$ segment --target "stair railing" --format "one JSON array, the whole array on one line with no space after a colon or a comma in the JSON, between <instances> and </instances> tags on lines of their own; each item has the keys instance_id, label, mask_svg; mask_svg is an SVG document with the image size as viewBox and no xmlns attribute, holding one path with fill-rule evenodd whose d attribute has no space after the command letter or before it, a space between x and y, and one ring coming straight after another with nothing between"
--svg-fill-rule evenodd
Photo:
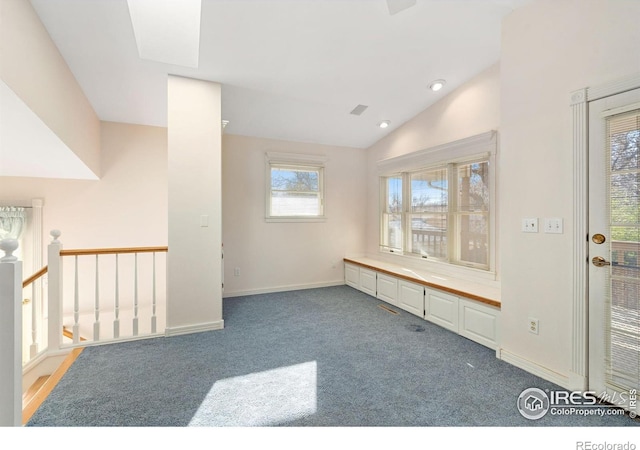
<instances>
[{"instance_id":1,"label":"stair railing","mask_svg":"<svg viewBox=\"0 0 640 450\"><path fill-rule=\"evenodd\" d=\"M22 313L32 315L25 318L22 339L26 346L23 352L23 367L37 363L41 354L55 355L64 353L67 348L160 336L164 334L164 311L160 309L166 301L166 258L159 257L169 251L166 246L150 247L106 248L69 250L63 249L60 230L51 230L52 240L47 249L47 265L22 282ZM44 281L45 274L47 287L43 295L35 295ZM23 308L30 304L32 308Z\"/></svg>"},{"instance_id":2,"label":"stair railing","mask_svg":"<svg viewBox=\"0 0 640 450\"><path fill-rule=\"evenodd\" d=\"M92 345L163 336L165 326L159 314L162 303L166 304L166 292L161 291L166 285L166 259L157 256L167 254L168 246L63 250L59 230L52 230L52 241L47 248L48 264L22 282L22 262L12 255L18 246L17 239L3 239L0 243L4 256L0 258L0 340L7 345L0 346L0 416L0 426L21 426L23 371L38 367L40 362L52 356L67 355L71 349ZM109 295L105 296L101 281L109 278L109 270L103 270L105 257L113 257L112 277ZM23 327L23 305L31 303L30 326ZM86 277L86 262L94 260L94 278ZM100 325L112 318L113 333L103 332ZM47 278L46 300L38 293L46 274ZM92 283L93 297L88 299L81 287ZM63 260L73 258L73 272L65 271ZM138 259L144 255L151 255L150 268L146 267ZM30 342L28 356L23 353L22 342ZM72 281L72 290L65 287L65 281L69 277ZM25 299L25 290L31 289L31 299ZM87 324L84 316L92 316L92 320ZM132 256L133 260L123 261L128 256Z\"/></svg>"},{"instance_id":3,"label":"stair railing","mask_svg":"<svg viewBox=\"0 0 640 450\"><path fill-rule=\"evenodd\" d=\"M51 234L53 239L48 249L49 342L59 349L83 345L130 340L164 335L164 325L158 322L159 300L166 301L165 292L159 299L158 290L166 285L166 259L158 257L168 251L167 246L68 250L62 248L59 231L53 230ZM68 260L72 260L72 271L64 268ZM146 266L139 260L147 254ZM107 322L111 322L111 327L103 327ZM64 286L69 281L72 287Z\"/></svg>"}]
</instances>

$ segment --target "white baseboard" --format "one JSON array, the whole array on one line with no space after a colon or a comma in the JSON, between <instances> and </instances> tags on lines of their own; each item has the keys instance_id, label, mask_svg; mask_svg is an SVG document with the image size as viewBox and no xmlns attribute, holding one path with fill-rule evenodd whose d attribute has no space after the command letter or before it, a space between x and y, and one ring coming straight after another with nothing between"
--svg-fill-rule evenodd
<instances>
[{"instance_id":1,"label":"white baseboard","mask_svg":"<svg viewBox=\"0 0 640 450\"><path fill-rule=\"evenodd\" d=\"M547 368L539 365L518 355L509 352L503 349L499 349L497 352L497 357L502 360L508 363L546 380L556 384L568 390L574 390L570 378Z\"/></svg>"},{"instance_id":2,"label":"white baseboard","mask_svg":"<svg viewBox=\"0 0 640 450\"><path fill-rule=\"evenodd\" d=\"M345 284L344 279L336 281L306 284L281 286L266 288L246 290L239 291L223 292L223 298L227 298L251 295L255 295L288 291L310 289L343 285Z\"/></svg>"},{"instance_id":3,"label":"white baseboard","mask_svg":"<svg viewBox=\"0 0 640 450\"><path fill-rule=\"evenodd\" d=\"M588 390L588 379L586 376L580 375L570 371L569 374L568 381L569 389L573 391L584 391Z\"/></svg>"},{"instance_id":4,"label":"white baseboard","mask_svg":"<svg viewBox=\"0 0 640 450\"><path fill-rule=\"evenodd\" d=\"M221 320L213 322L185 326L175 327L167 327L165 330L165 336L168 337L189 334L208 331L219 330L224 328L224 320Z\"/></svg>"}]
</instances>

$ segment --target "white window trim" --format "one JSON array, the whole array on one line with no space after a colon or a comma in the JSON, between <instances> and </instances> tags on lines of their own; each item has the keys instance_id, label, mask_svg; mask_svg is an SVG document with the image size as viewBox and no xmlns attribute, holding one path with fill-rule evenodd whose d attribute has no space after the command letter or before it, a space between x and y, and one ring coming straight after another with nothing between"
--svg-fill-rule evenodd
<instances>
[{"instance_id":1,"label":"white window trim","mask_svg":"<svg viewBox=\"0 0 640 450\"><path fill-rule=\"evenodd\" d=\"M392 176L407 172L412 172L446 163L462 163L485 157L489 161L490 169L490 200L489 223L489 269L481 269L442 261L425 259L403 252L386 251L381 245L379 249L380 255L387 255L395 259L402 259L414 265L418 264L432 268L436 271L449 274L473 273L482 278L488 277L494 280L497 276L497 246L496 219L498 211L497 204L496 162L497 148L497 131L493 130L466 138L395 157L382 160L377 163L379 177ZM382 210L379 210L379 225L378 236L380 236L382 224ZM380 200L379 208L383 208Z\"/></svg>"},{"instance_id":2,"label":"white window trim","mask_svg":"<svg viewBox=\"0 0 640 450\"><path fill-rule=\"evenodd\" d=\"M278 223L295 222L304 223L323 222L327 220L325 195L326 187L326 181L324 173L327 157L323 155L302 154L270 151L265 153L265 221L271 223ZM313 216L270 216L271 190L271 166L274 165L306 167L320 169L321 176L319 181L319 185L323 215Z\"/></svg>"}]
</instances>

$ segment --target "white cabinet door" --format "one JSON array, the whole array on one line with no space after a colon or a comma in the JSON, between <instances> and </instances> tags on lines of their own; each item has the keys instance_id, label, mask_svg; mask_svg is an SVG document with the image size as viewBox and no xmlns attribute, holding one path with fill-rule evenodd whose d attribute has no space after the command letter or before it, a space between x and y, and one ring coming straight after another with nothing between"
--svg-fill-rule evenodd
<instances>
[{"instance_id":1,"label":"white cabinet door","mask_svg":"<svg viewBox=\"0 0 640 450\"><path fill-rule=\"evenodd\" d=\"M424 287L421 285L413 283L403 280L399 280L398 285L398 306L406 311L416 315L424 319Z\"/></svg>"},{"instance_id":2,"label":"white cabinet door","mask_svg":"<svg viewBox=\"0 0 640 450\"><path fill-rule=\"evenodd\" d=\"M459 301L459 315L460 319L459 330L460 335L493 349L496 349L498 345L498 319L499 311L495 308L488 306L481 305L475 302L460 298Z\"/></svg>"},{"instance_id":3,"label":"white cabinet door","mask_svg":"<svg viewBox=\"0 0 640 450\"><path fill-rule=\"evenodd\" d=\"M359 267L351 264L345 264L345 283L350 286L354 288L359 289Z\"/></svg>"},{"instance_id":4,"label":"white cabinet door","mask_svg":"<svg viewBox=\"0 0 640 450\"><path fill-rule=\"evenodd\" d=\"M425 293L426 314L425 318L430 321L457 333L458 331L458 297L439 291L426 288Z\"/></svg>"},{"instance_id":5,"label":"white cabinet door","mask_svg":"<svg viewBox=\"0 0 640 450\"><path fill-rule=\"evenodd\" d=\"M398 285L398 281L396 278L383 274L377 274L377 298L387 302L393 305L397 305Z\"/></svg>"},{"instance_id":6,"label":"white cabinet door","mask_svg":"<svg viewBox=\"0 0 640 450\"><path fill-rule=\"evenodd\" d=\"M376 272L365 268L360 268L359 281L359 289L364 292L375 297L376 296L377 282L377 276Z\"/></svg>"}]
</instances>

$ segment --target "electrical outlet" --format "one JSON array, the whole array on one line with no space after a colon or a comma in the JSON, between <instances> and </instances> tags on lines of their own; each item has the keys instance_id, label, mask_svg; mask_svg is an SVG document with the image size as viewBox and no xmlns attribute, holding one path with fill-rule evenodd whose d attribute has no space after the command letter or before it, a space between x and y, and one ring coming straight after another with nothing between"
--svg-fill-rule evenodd
<instances>
[{"instance_id":1,"label":"electrical outlet","mask_svg":"<svg viewBox=\"0 0 640 450\"><path fill-rule=\"evenodd\" d=\"M238 267L234 268L234 275L235 277L239 277L240 275L240 269L241 268Z\"/></svg>"},{"instance_id":2,"label":"electrical outlet","mask_svg":"<svg viewBox=\"0 0 640 450\"><path fill-rule=\"evenodd\" d=\"M538 231L538 219L536 218L526 218L522 219L522 231L525 232L537 233Z\"/></svg>"},{"instance_id":3,"label":"electrical outlet","mask_svg":"<svg viewBox=\"0 0 640 450\"><path fill-rule=\"evenodd\" d=\"M533 318L529 318L528 320L528 324L529 332L535 334L539 334L539 323L538 319Z\"/></svg>"}]
</instances>

